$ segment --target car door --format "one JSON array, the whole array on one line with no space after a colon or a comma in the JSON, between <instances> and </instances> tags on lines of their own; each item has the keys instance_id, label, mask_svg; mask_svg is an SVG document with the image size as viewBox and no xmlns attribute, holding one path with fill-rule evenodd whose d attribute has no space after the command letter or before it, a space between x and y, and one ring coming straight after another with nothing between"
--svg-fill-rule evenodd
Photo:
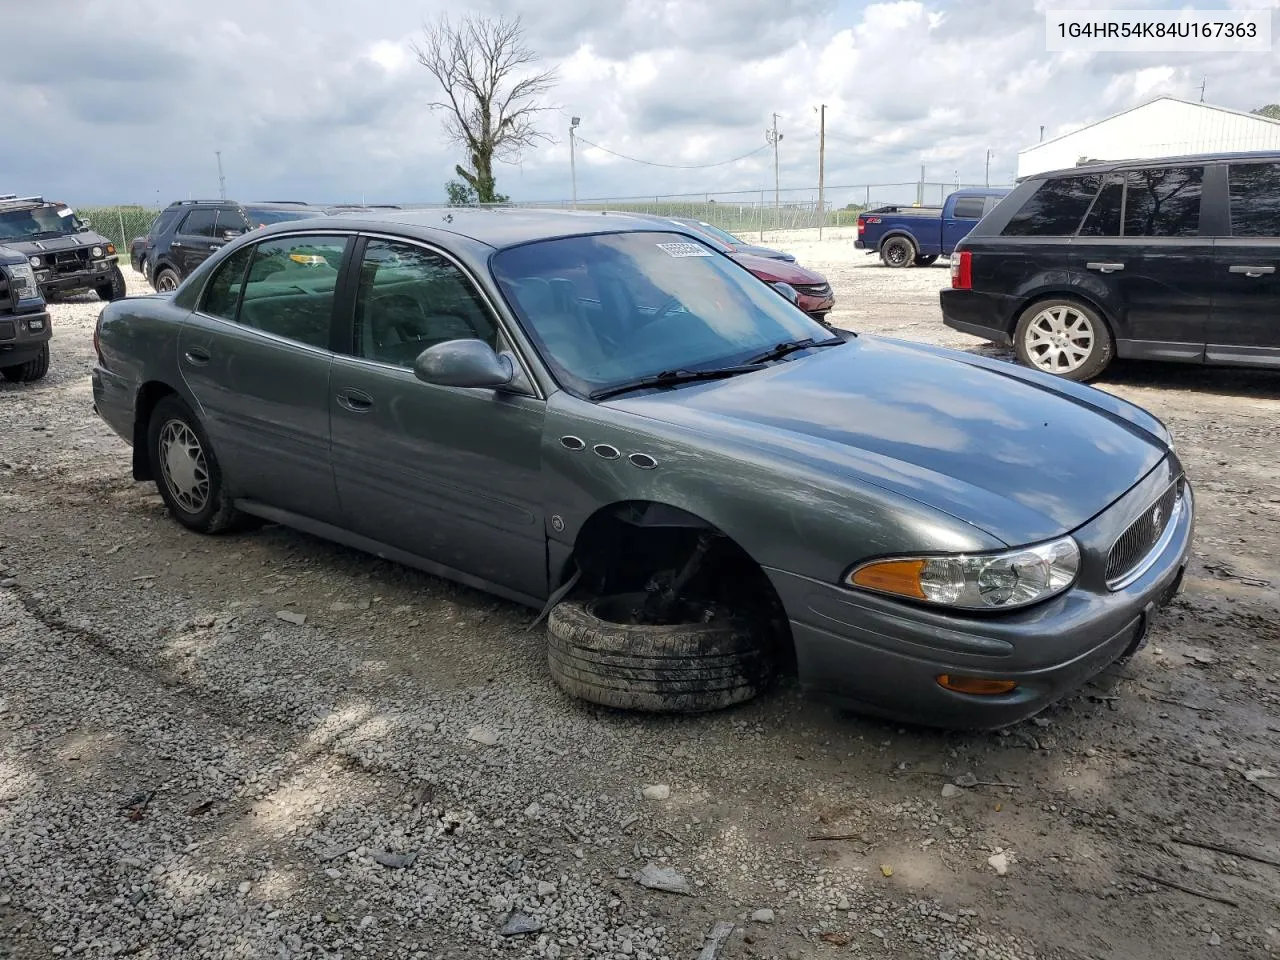
<instances>
[{"instance_id":1,"label":"car door","mask_svg":"<svg viewBox=\"0 0 1280 960\"><path fill-rule=\"evenodd\" d=\"M172 256L181 274L184 278L213 253L216 233L217 207L198 207L189 211L180 223L170 246Z\"/></svg>"},{"instance_id":2,"label":"car door","mask_svg":"<svg viewBox=\"0 0 1280 960\"><path fill-rule=\"evenodd\" d=\"M490 304L458 264L434 248L403 241L369 238L361 252L347 356L335 356L330 393L334 473L347 527L361 535L525 597L542 597L547 587L546 552L541 491L541 440L546 405L531 385L518 391L443 387L418 380L411 369L417 356L433 344L459 338L480 338L501 351L506 347L500 324Z\"/></svg>"},{"instance_id":3,"label":"car door","mask_svg":"<svg viewBox=\"0 0 1280 960\"><path fill-rule=\"evenodd\" d=\"M1258 163L1231 163L1228 168L1229 235L1216 241L1214 272L1214 302L1205 359L1280 367L1280 161Z\"/></svg>"},{"instance_id":4,"label":"car door","mask_svg":"<svg viewBox=\"0 0 1280 960\"><path fill-rule=\"evenodd\" d=\"M180 331L178 351L183 378L195 399L233 497L248 499L327 523L340 524L341 517L330 459L329 386L338 280L350 238L339 234L299 234L272 238L243 247L220 264L204 290L198 306Z\"/></svg>"},{"instance_id":5,"label":"car door","mask_svg":"<svg viewBox=\"0 0 1280 960\"><path fill-rule=\"evenodd\" d=\"M985 209L983 196L957 198L949 215L944 218L942 224L942 252L948 254L953 251L957 243L972 230L981 219Z\"/></svg>"},{"instance_id":6,"label":"car door","mask_svg":"<svg viewBox=\"0 0 1280 960\"><path fill-rule=\"evenodd\" d=\"M1106 291L1105 309L1112 321L1118 355L1195 361L1202 357L1211 302L1212 236L1201 230L1201 211L1205 168L1201 166L1153 167L1107 174L1070 250L1072 269Z\"/></svg>"}]
</instances>

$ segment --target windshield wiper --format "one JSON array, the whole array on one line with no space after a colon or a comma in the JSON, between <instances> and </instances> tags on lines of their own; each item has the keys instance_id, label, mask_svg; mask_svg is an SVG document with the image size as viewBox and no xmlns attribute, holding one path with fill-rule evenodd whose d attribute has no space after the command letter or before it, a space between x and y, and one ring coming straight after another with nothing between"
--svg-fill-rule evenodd
<instances>
[{"instance_id":1,"label":"windshield wiper","mask_svg":"<svg viewBox=\"0 0 1280 960\"><path fill-rule=\"evenodd\" d=\"M628 392L653 387L669 387L692 382L727 378L737 375L762 369L762 365L755 363L699 370L674 369L643 377L614 386L594 391L587 395L590 400L602 400Z\"/></svg>"},{"instance_id":2,"label":"windshield wiper","mask_svg":"<svg viewBox=\"0 0 1280 960\"><path fill-rule=\"evenodd\" d=\"M772 349L751 359L747 362L751 364L761 364L780 359L792 353L812 347L819 347L832 346L847 342L839 336L822 340L816 340L812 337L781 343Z\"/></svg>"}]
</instances>

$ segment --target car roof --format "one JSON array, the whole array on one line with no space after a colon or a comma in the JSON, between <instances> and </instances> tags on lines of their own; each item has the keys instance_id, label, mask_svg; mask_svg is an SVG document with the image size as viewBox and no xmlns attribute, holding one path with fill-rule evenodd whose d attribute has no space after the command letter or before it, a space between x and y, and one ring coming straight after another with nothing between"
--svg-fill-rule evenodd
<instances>
[{"instance_id":1,"label":"car roof","mask_svg":"<svg viewBox=\"0 0 1280 960\"><path fill-rule=\"evenodd\" d=\"M330 228L338 225L355 229L385 227L390 224L406 228L410 234L420 231L440 231L450 233L499 249L536 241L594 234L653 231L652 220L626 214L562 210L504 208L437 208L411 210L361 211L353 215L341 214L325 218ZM299 230L300 221L274 226L263 229L262 234Z\"/></svg>"},{"instance_id":2,"label":"car roof","mask_svg":"<svg viewBox=\"0 0 1280 960\"><path fill-rule=\"evenodd\" d=\"M1111 161L1096 161L1075 166L1031 174L1021 179L1025 181L1103 173L1128 169L1228 162L1233 161L1256 162L1280 162L1280 151L1254 151L1225 153L1193 154L1165 157L1122 159Z\"/></svg>"}]
</instances>

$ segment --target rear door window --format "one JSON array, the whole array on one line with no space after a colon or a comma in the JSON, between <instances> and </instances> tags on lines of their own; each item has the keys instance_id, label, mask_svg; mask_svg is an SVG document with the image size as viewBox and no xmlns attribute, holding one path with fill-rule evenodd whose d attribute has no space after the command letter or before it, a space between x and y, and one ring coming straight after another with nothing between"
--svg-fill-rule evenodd
<instances>
[{"instance_id":1,"label":"rear door window","mask_svg":"<svg viewBox=\"0 0 1280 960\"><path fill-rule=\"evenodd\" d=\"M1231 228L1232 235L1236 237L1280 238L1280 163L1233 164L1229 167L1229 185Z\"/></svg>"},{"instance_id":2,"label":"rear door window","mask_svg":"<svg viewBox=\"0 0 1280 960\"><path fill-rule=\"evenodd\" d=\"M1102 178L1098 175L1083 175L1048 180L1030 197L1010 220L1002 232L1003 236L1054 237L1069 237L1075 234L1101 186Z\"/></svg>"},{"instance_id":3,"label":"rear door window","mask_svg":"<svg viewBox=\"0 0 1280 960\"><path fill-rule=\"evenodd\" d=\"M245 281L238 317L240 323L296 342L329 350L337 280L348 240L339 236L307 236L303 235L268 240L256 245Z\"/></svg>"},{"instance_id":4,"label":"rear door window","mask_svg":"<svg viewBox=\"0 0 1280 960\"><path fill-rule=\"evenodd\" d=\"M1193 237L1199 235L1201 192L1204 167L1185 167L1153 168L1128 172L1124 214L1124 237Z\"/></svg>"},{"instance_id":5,"label":"rear door window","mask_svg":"<svg viewBox=\"0 0 1280 960\"><path fill-rule=\"evenodd\" d=\"M166 210L160 214L150 228L148 232L153 235L159 235L168 231L178 216L180 212L179 210Z\"/></svg>"},{"instance_id":6,"label":"rear door window","mask_svg":"<svg viewBox=\"0 0 1280 960\"><path fill-rule=\"evenodd\" d=\"M1080 229L1080 237L1120 237L1125 184L1123 177L1109 175Z\"/></svg>"},{"instance_id":7,"label":"rear door window","mask_svg":"<svg viewBox=\"0 0 1280 960\"><path fill-rule=\"evenodd\" d=\"M200 311L208 315L232 321L236 320L236 312L247 266L254 252L253 247L244 247L233 254L218 268L204 291Z\"/></svg>"},{"instance_id":8,"label":"rear door window","mask_svg":"<svg viewBox=\"0 0 1280 960\"><path fill-rule=\"evenodd\" d=\"M214 207L213 209L199 209L191 211L186 217L182 224L179 232L184 235L206 237L213 238L215 234L217 211Z\"/></svg>"}]
</instances>

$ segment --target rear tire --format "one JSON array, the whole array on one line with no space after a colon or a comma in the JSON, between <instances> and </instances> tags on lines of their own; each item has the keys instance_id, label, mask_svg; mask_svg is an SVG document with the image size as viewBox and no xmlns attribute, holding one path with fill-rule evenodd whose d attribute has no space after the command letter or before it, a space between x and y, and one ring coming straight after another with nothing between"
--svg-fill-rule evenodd
<instances>
[{"instance_id":1,"label":"rear tire","mask_svg":"<svg viewBox=\"0 0 1280 960\"><path fill-rule=\"evenodd\" d=\"M176 520L190 529L207 534L214 534L241 526L245 518L233 505L224 488L220 467L203 427L187 405L177 395L168 395L159 400L152 412L148 427L148 450L152 475L162 498Z\"/></svg>"},{"instance_id":2,"label":"rear tire","mask_svg":"<svg viewBox=\"0 0 1280 960\"><path fill-rule=\"evenodd\" d=\"M180 279L176 271L169 267L163 267L156 271L153 281L153 287L158 292L170 292L177 289L180 283Z\"/></svg>"},{"instance_id":3,"label":"rear tire","mask_svg":"<svg viewBox=\"0 0 1280 960\"><path fill-rule=\"evenodd\" d=\"M938 255L917 255L914 260L914 265L924 267L930 266L938 259Z\"/></svg>"},{"instance_id":4,"label":"rear tire","mask_svg":"<svg viewBox=\"0 0 1280 960\"><path fill-rule=\"evenodd\" d=\"M126 283L120 267L115 265L107 282L96 287L95 292L100 300L108 302L120 299L126 296Z\"/></svg>"},{"instance_id":5,"label":"rear tire","mask_svg":"<svg viewBox=\"0 0 1280 960\"><path fill-rule=\"evenodd\" d=\"M1065 298L1041 301L1033 304L1020 315L1014 334L1015 353L1020 363L1040 371L1079 382L1086 382L1095 378L1109 365L1114 355L1114 344L1107 323L1093 308L1077 300Z\"/></svg>"},{"instance_id":6,"label":"rear tire","mask_svg":"<svg viewBox=\"0 0 1280 960\"><path fill-rule=\"evenodd\" d=\"M885 241L882 245L880 251L881 260L885 266L896 268L903 268L912 265L916 256L916 249L913 242L905 236L894 236Z\"/></svg>"},{"instance_id":7,"label":"rear tire","mask_svg":"<svg viewBox=\"0 0 1280 960\"><path fill-rule=\"evenodd\" d=\"M609 707L650 712L705 712L721 709L750 700L767 687L776 668L767 638L748 621L725 617L702 623L663 625L619 623L620 613L639 603L645 594L621 594L616 596L563 601L551 610L548 622L548 665L553 678L561 688L574 697Z\"/></svg>"},{"instance_id":8,"label":"rear tire","mask_svg":"<svg viewBox=\"0 0 1280 960\"><path fill-rule=\"evenodd\" d=\"M32 382L42 379L47 374L50 364L50 349L49 344L45 343L37 356L21 364L0 367L0 372L9 382Z\"/></svg>"}]
</instances>

